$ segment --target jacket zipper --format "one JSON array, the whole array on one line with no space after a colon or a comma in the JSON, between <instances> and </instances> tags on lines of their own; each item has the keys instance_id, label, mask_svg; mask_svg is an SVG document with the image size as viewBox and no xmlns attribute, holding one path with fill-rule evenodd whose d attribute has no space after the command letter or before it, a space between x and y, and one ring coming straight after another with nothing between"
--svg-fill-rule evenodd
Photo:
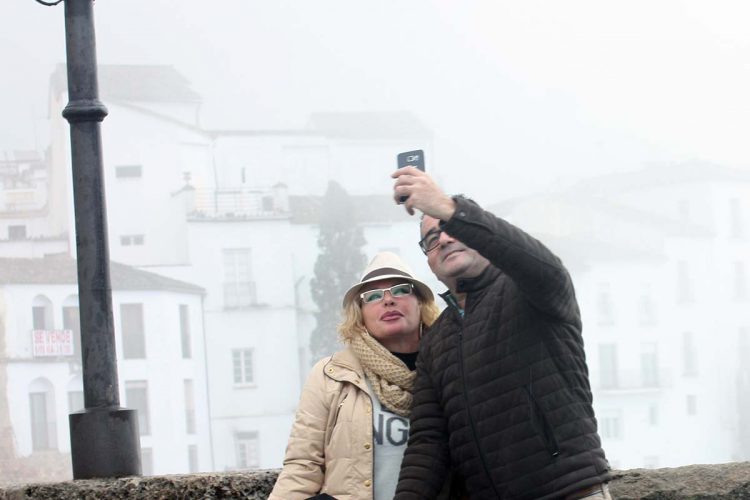
<instances>
[{"instance_id":1,"label":"jacket zipper","mask_svg":"<svg viewBox=\"0 0 750 500\"><path fill-rule=\"evenodd\" d=\"M456 313L460 319L459 342L458 349L459 363L462 385L462 392L469 420L473 440L477 447L482 465L483 469L492 488L495 494L498 499L502 498L498 491L490 473L486 458L481 446L476 429L476 426L468 399L465 372L463 352L463 334L464 318L461 318L457 310Z\"/></svg>"}]
</instances>

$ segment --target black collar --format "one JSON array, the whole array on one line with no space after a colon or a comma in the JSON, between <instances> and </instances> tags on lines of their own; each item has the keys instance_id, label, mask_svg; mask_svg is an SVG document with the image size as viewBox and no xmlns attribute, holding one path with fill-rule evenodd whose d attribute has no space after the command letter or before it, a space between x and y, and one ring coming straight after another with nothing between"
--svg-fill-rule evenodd
<instances>
[{"instance_id":1,"label":"black collar","mask_svg":"<svg viewBox=\"0 0 750 500\"><path fill-rule=\"evenodd\" d=\"M458 278L456 286L456 293L471 293L482 289L488 286L496 280L501 273L501 271L492 265L490 263L478 276L470 278Z\"/></svg>"}]
</instances>

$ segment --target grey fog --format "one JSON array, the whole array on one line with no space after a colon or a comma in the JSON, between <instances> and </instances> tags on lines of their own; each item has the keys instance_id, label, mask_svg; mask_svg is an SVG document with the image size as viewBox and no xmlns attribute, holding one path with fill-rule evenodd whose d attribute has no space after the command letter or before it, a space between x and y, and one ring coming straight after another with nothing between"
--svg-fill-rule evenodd
<instances>
[{"instance_id":1,"label":"grey fog","mask_svg":"<svg viewBox=\"0 0 750 500\"><path fill-rule=\"evenodd\" d=\"M318 356L310 348L319 310L312 294L321 227L332 191L344 194L351 219L365 235L359 252L368 260L380 250L397 251L436 292L443 292L419 249L419 221L393 202L391 175L399 152L423 148L427 170L448 193L462 193L541 240L559 255L571 273L582 312L584 339L598 425L607 457L614 469L653 468L750 460L750 152L746 133L750 126L750 5L742 1L480 1L416 0L405 2L197 0L100 0L94 3L100 98L109 111L101 126L120 398L123 406L138 409L143 470L146 475L280 468L302 383ZM0 6L0 253L0 482L71 479L68 414L83 407L69 126L60 114L67 103L64 4L48 8L33 0L4 0Z\"/></svg>"}]
</instances>

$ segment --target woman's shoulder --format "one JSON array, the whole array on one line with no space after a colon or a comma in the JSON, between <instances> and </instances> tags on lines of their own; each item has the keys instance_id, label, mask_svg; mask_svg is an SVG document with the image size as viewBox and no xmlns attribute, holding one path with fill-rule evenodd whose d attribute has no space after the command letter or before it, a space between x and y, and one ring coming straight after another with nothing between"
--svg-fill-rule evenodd
<instances>
[{"instance_id":1,"label":"woman's shoulder","mask_svg":"<svg viewBox=\"0 0 750 500\"><path fill-rule=\"evenodd\" d=\"M344 370L350 370L356 372L361 371L361 365L354 352L347 348L320 359L313 365L310 372L310 376L321 376L326 374L330 374Z\"/></svg>"}]
</instances>

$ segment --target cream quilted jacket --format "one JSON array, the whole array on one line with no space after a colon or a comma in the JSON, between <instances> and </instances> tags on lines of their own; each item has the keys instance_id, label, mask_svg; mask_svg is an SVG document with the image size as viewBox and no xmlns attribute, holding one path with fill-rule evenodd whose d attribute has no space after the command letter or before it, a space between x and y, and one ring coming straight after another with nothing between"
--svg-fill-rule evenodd
<instances>
[{"instance_id":1,"label":"cream quilted jacket","mask_svg":"<svg viewBox=\"0 0 750 500\"><path fill-rule=\"evenodd\" d=\"M351 350L344 350L321 360L312 368L302 392L286 451L283 468L268 500L303 500L320 493L327 493L339 500L371 500L373 496L373 445L372 400L360 363Z\"/></svg>"}]
</instances>

